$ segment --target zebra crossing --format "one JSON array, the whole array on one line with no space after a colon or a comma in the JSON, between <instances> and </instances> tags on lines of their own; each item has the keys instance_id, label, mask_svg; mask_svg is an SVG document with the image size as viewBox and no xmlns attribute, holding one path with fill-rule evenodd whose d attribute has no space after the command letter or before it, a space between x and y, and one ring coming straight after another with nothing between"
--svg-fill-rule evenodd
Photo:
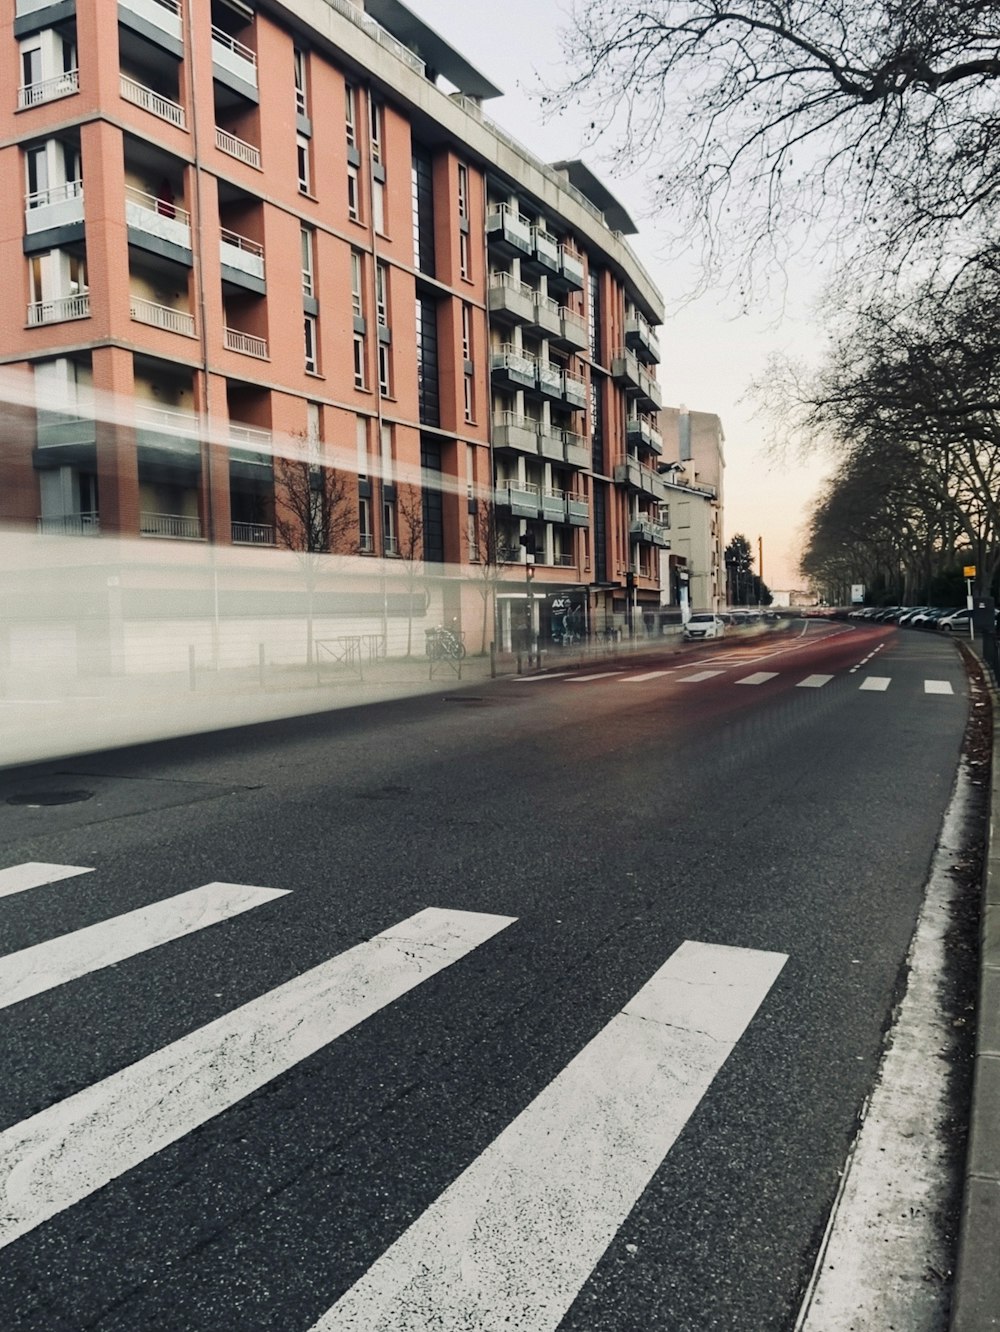
<instances>
[{"instance_id":1,"label":"zebra crossing","mask_svg":"<svg viewBox=\"0 0 1000 1332\"><path fill-rule=\"evenodd\" d=\"M682 943L550 1082L396 1239L346 1292L331 1291L328 1309L306 1332L342 1332L380 1327L416 1332L431 1327L487 1332L506 1325L528 1332L553 1332L771 991L788 955L689 940ZM0 1132L0 1250L35 1230L266 1086L433 976L441 975L500 934L510 930L508 948L517 948L517 917L429 906ZM49 991L204 930L290 898L289 890L214 882L0 957L0 1008L7 1023L31 1019L31 1006ZM58 885L93 869L36 862L0 869L0 894Z\"/></svg>"},{"instance_id":2,"label":"zebra crossing","mask_svg":"<svg viewBox=\"0 0 1000 1332\"><path fill-rule=\"evenodd\" d=\"M613 679L616 684L629 685L646 683L663 678L669 684L694 685L730 675L729 682L741 686L761 686L795 673L784 671L756 671L744 676L734 674L730 665L678 673L689 668L677 667L640 673L630 673L627 668L583 674L564 672L543 673L538 675L509 677L511 684L542 684L558 680L566 684L584 684ZM885 693L894 684L893 677L866 675L858 680L856 687L859 691ZM838 678L836 674L812 673L794 681L796 688L823 689ZM955 691L950 680L926 679L922 683L923 695L952 696ZM854 676L852 669L841 675Z\"/></svg>"}]
</instances>

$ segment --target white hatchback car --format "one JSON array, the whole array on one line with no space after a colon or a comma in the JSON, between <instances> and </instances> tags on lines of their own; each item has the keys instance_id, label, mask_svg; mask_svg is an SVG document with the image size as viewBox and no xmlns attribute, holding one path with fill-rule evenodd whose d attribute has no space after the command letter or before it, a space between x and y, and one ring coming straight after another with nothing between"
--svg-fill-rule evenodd
<instances>
[{"instance_id":1,"label":"white hatchback car","mask_svg":"<svg viewBox=\"0 0 1000 1332\"><path fill-rule=\"evenodd\" d=\"M723 637L725 630L725 624L721 617L711 613L697 613L690 616L684 628L683 636L686 641Z\"/></svg>"}]
</instances>

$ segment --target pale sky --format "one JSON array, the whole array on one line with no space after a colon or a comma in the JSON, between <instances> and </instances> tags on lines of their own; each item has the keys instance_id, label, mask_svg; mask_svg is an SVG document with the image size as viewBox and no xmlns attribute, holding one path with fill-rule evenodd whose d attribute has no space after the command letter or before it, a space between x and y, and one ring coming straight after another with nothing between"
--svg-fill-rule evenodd
<instances>
[{"instance_id":1,"label":"pale sky","mask_svg":"<svg viewBox=\"0 0 1000 1332\"><path fill-rule=\"evenodd\" d=\"M719 414L726 436L725 513L726 538L743 531L756 553L758 536L763 537L764 579L772 589L799 588L800 533L824 473L821 464L802 465L795 459L771 460L763 447L764 424L753 419L753 404L742 400L751 379L760 375L770 353L781 350L805 358L817 355L822 342L807 313L814 293L807 275L790 267L785 301L751 317L740 316L735 298L720 290L669 314L660 332L662 360L658 373L666 404ZM586 117L567 115L546 125L533 93L541 82L557 82L562 68L558 31L567 24L567 0L503 0L499 9L487 9L479 0L405 0L410 7L506 94L483 105L485 112L546 162L581 156L627 208L640 230L629 242L662 291L669 311L689 277L667 252L663 235L657 236L656 220L647 216L646 192L640 180L616 179L609 164L601 159L602 148L584 149Z\"/></svg>"}]
</instances>

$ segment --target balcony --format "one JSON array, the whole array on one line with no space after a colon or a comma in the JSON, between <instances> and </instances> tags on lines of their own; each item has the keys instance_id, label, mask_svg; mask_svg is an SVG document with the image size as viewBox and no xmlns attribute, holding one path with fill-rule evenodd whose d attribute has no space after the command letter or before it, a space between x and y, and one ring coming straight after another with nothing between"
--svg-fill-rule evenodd
<instances>
[{"instance_id":1,"label":"balcony","mask_svg":"<svg viewBox=\"0 0 1000 1332\"><path fill-rule=\"evenodd\" d=\"M234 82L238 90L250 89L255 95L258 88L256 56L252 50L221 29L213 25L211 32L213 71L214 75L232 87Z\"/></svg>"},{"instance_id":2,"label":"balcony","mask_svg":"<svg viewBox=\"0 0 1000 1332\"><path fill-rule=\"evenodd\" d=\"M658 383L653 377L640 367L639 372L639 395L637 401L638 406L647 410L658 411L662 406L662 391Z\"/></svg>"},{"instance_id":3,"label":"balcony","mask_svg":"<svg viewBox=\"0 0 1000 1332\"><path fill-rule=\"evenodd\" d=\"M122 73L120 77L120 91L122 98L181 129L186 129L186 117L184 109L181 105L165 97Z\"/></svg>"},{"instance_id":4,"label":"balcony","mask_svg":"<svg viewBox=\"0 0 1000 1332\"><path fill-rule=\"evenodd\" d=\"M98 511L70 514L40 516L37 520L37 530L39 534L48 535L52 534L76 536L91 536L98 535L100 530Z\"/></svg>"},{"instance_id":5,"label":"balcony","mask_svg":"<svg viewBox=\"0 0 1000 1332\"><path fill-rule=\"evenodd\" d=\"M195 337L195 323L193 315L183 310L172 307L167 307L137 296L130 296L130 316L134 321L190 337Z\"/></svg>"},{"instance_id":6,"label":"balcony","mask_svg":"<svg viewBox=\"0 0 1000 1332\"><path fill-rule=\"evenodd\" d=\"M640 387L640 368L638 360L634 354L625 348L619 348L613 353L610 370L613 379L630 391L638 391Z\"/></svg>"},{"instance_id":7,"label":"balcony","mask_svg":"<svg viewBox=\"0 0 1000 1332\"><path fill-rule=\"evenodd\" d=\"M530 482L512 482L497 483L495 501L499 507L510 510L513 516L533 518L539 517L541 512L541 497L538 485Z\"/></svg>"},{"instance_id":8,"label":"balcony","mask_svg":"<svg viewBox=\"0 0 1000 1332\"><path fill-rule=\"evenodd\" d=\"M219 150L237 159L258 170L261 170L261 156L259 148L246 142L217 126L216 131L216 145Z\"/></svg>"},{"instance_id":9,"label":"balcony","mask_svg":"<svg viewBox=\"0 0 1000 1332\"><path fill-rule=\"evenodd\" d=\"M224 330L224 346L228 349L258 359L265 360L269 359L268 347L266 339L231 328L227 326Z\"/></svg>"},{"instance_id":10,"label":"balcony","mask_svg":"<svg viewBox=\"0 0 1000 1332\"><path fill-rule=\"evenodd\" d=\"M528 325L532 320L534 312L533 301L534 293L532 288L504 272L491 274L488 295L488 307L491 314L507 317L514 322Z\"/></svg>"},{"instance_id":11,"label":"balcony","mask_svg":"<svg viewBox=\"0 0 1000 1332\"><path fill-rule=\"evenodd\" d=\"M534 225L531 229L532 250L526 261L531 268L548 275L558 275L560 271L560 248L558 240L542 228Z\"/></svg>"},{"instance_id":12,"label":"balcony","mask_svg":"<svg viewBox=\"0 0 1000 1332\"><path fill-rule=\"evenodd\" d=\"M511 412L504 412L493 417L493 449L535 456L539 455L538 422Z\"/></svg>"},{"instance_id":13,"label":"balcony","mask_svg":"<svg viewBox=\"0 0 1000 1332\"><path fill-rule=\"evenodd\" d=\"M657 363L661 360L658 340L651 327L641 315L635 313L626 318L625 327L625 338L627 348L635 353L645 363Z\"/></svg>"},{"instance_id":14,"label":"balcony","mask_svg":"<svg viewBox=\"0 0 1000 1332\"><path fill-rule=\"evenodd\" d=\"M185 540L200 540L202 536L200 518L184 515L144 512L140 513L139 531L142 536L151 536Z\"/></svg>"},{"instance_id":15,"label":"balcony","mask_svg":"<svg viewBox=\"0 0 1000 1332\"><path fill-rule=\"evenodd\" d=\"M506 343L499 349L491 353L490 363L492 380L495 385L515 389L534 389L536 384L536 359Z\"/></svg>"},{"instance_id":16,"label":"balcony","mask_svg":"<svg viewBox=\"0 0 1000 1332\"><path fill-rule=\"evenodd\" d=\"M255 279L257 284L263 284L265 279L264 251L262 245L247 237L223 228L220 233L220 260L223 267L230 270L235 274L239 274Z\"/></svg>"},{"instance_id":17,"label":"balcony","mask_svg":"<svg viewBox=\"0 0 1000 1332\"><path fill-rule=\"evenodd\" d=\"M560 307L558 312L559 316L559 327L552 335L554 343L568 350L576 352L582 352L586 350L589 344L589 336L587 327L583 317L565 307Z\"/></svg>"},{"instance_id":18,"label":"balcony","mask_svg":"<svg viewBox=\"0 0 1000 1332\"><path fill-rule=\"evenodd\" d=\"M73 180L25 196L25 229L28 234L40 232L50 228L82 223L84 218L83 180Z\"/></svg>"},{"instance_id":19,"label":"balcony","mask_svg":"<svg viewBox=\"0 0 1000 1332\"><path fill-rule=\"evenodd\" d=\"M562 430L564 458L567 465L578 469L588 469L591 465L591 447L586 437L568 430Z\"/></svg>"},{"instance_id":20,"label":"balcony","mask_svg":"<svg viewBox=\"0 0 1000 1332\"><path fill-rule=\"evenodd\" d=\"M542 491L542 517L547 521L562 523L566 517L566 501L564 493L561 489L547 488Z\"/></svg>"},{"instance_id":21,"label":"balcony","mask_svg":"<svg viewBox=\"0 0 1000 1332\"><path fill-rule=\"evenodd\" d=\"M200 467L201 445L198 419L194 414L174 409L158 407L150 403L138 402L135 411L135 437L137 449L158 455L162 460L181 465L185 470L196 470Z\"/></svg>"},{"instance_id":22,"label":"balcony","mask_svg":"<svg viewBox=\"0 0 1000 1332\"><path fill-rule=\"evenodd\" d=\"M626 426L626 443L629 448L654 454L659 457L663 452L662 437L651 421L645 417L636 417L627 419Z\"/></svg>"},{"instance_id":23,"label":"balcony","mask_svg":"<svg viewBox=\"0 0 1000 1332\"><path fill-rule=\"evenodd\" d=\"M79 89L79 70L75 69L35 83L20 87L18 93L18 109L24 109L77 93Z\"/></svg>"},{"instance_id":24,"label":"balcony","mask_svg":"<svg viewBox=\"0 0 1000 1332\"><path fill-rule=\"evenodd\" d=\"M667 494L665 483L655 471L630 458L623 463L617 464L614 469L613 478L616 483L623 484L631 489L658 500L664 499Z\"/></svg>"},{"instance_id":25,"label":"balcony","mask_svg":"<svg viewBox=\"0 0 1000 1332\"><path fill-rule=\"evenodd\" d=\"M545 396L561 401L564 393L563 372L559 366L542 361L537 361L536 366L538 391Z\"/></svg>"},{"instance_id":26,"label":"balcony","mask_svg":"<svg viewBox=\"0 0 1000 1332\"><path fill-rule=\"evenodd\" d=\"M587 385L585 379L566 371L563 375L563 397L567 405L574 410L585 410L587 403Z\"/></svg>"},{"instance_id":27,"label":"balcony","mask_svg":"<svg viewBox=\"0 0 1000 1332\"><path fill-rule=\"evenodd\" d=\"M652 545L664 549L670 549L670 542L662 525L656 522L640 517L631 520L629 532L630 538L642 544Z\"/></svg>"},{"instance_id":28,"label":"balcony","mask_svg":"<svg viewBox=\"0 0 1000 1332\"><path fill-rule=\"evenodd\" d=\"M92 447L96 441L96 424L93 415L82 416L45 409L39 409L36 424L36 445L39 450L50 449L83 449Z\"/></svg>"},{"instance_id":29,"label":"balcony","mask_svg":"<svg viewBox=\"0 0 1000 1332\"><path fill-rule=\"evenodd\" d=\"M564 244L559 247L560 264L558 273L551 276L549 280L551 285L567 290L583 290L585 283L585 271L583 257L572 247Z\"/></svg>"},{"instance_id":30,"label":"balcony","mask_svg":"<svg viewBox=\"0 0 1000 1332\"><path fill-rule=\"evenodd\" d=\"M29 327L61 322L89 317L90 313L89 293L80 294L32 303L27 308L27 323Z\"/></svg>"},{"instance_id":31,"label":"balcony","mask_svg":"<svg viewBox=\"0 0 1000 1332\"><path fill-rule=\"evenodd\" d=\"M533 252L532 231L530 222L515 210L506 205L502 204L493 208L488 212L486 220L487 243L501 253L511 257L520 257L531 256Z\"/></svg>"},{"instance_id":32,"label":"balcony","mask_svg":"<svg viewBox=\"0 0 1000 1332\"><path fill-rule=\"evenodd\" d=\"M574 526L588 526L590 518L589 501L582 497L570 495L566 497L567 521Z\"/></svg>"},{"instance_id":33,"label":"balcony","mask_svg":"<svg viewBox=\"0 0 1000 1332\"><path fill-rule=\"evenodd\" d=\"M190 254L192 247L191 223L190 214L183 208L169 200L156 197L131 186L125 186L125 215L128 228L137 235L129 236L133 242L152 237L159 241L166 241Z\"/></svg>"},{"instance_id":34,"label":"balcony","mask_svg":"<svg viewBox=\"0 0 1000 1332\"><path fill-rule=\"evenodd\" d=\"M182 21L180 7L176 0L119 0L119 10L127 23L130 18L137 21L135 26L145 35L149 33L156 34L169 39L171 44L170 49L174 49L182 40Z\"/></svg>"},{"instance_id":35,"label":"balcony","mask_svg":"<svg viewBox=\"0 0 1000 1332\"><path fill-rule=\"evenodd\" d=\"M557 427L538 424L538 435L539 451L542 457L561 464L564 460L564 452L563 431Z\"/></svg>"},{"instance_id":36,"label":"balcony","mask_svg":"<svg viewBox=\"0 0 1000 1332\"><path fill-rule=\"evenodd\" d=\"M230 424L229 431L230 449L229 453L230 461L260 467L273 467L273 439L271 431L243 425Z\"/></svg>"},{"instance_id":37,"label":"balcony","mask_svg":"<svg viewBox=\"0 0 1000 1332\"><path fill-rule=\"evenodd\" d=\"M556 301L540 292L532 290L532 307L531 316L528 323L530 329L545 337L552 338L558 338L561 331L560 309Z\"/></svg>"},{"instance_id":38,"label":"balcony","mask_svg":"<svg viewBox=\"0 0 1000 1332\"><path fill-rule=\"evenodd\" d=\"M274 546L274 528L270 525L232 521L231 526L231 539L234 544L265 546Z\"/></svg>"}]
</instances>

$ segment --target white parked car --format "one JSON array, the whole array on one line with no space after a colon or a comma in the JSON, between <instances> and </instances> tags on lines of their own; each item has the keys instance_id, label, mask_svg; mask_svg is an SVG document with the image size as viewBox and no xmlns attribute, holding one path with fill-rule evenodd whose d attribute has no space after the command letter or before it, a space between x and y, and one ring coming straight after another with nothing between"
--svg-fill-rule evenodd
<instances>
[{"instance_id":1,"label":"white parked car","mask_svg":"<svg viewBox=\"0 0 1000 1332\"><path fill-rule=\"evenodd\" d=\"M697 613L690 616L684 628L683 637L687 641L723 637L725 630L725 623L721 617L711 613Z\"/></svg>"}]
</instances>

